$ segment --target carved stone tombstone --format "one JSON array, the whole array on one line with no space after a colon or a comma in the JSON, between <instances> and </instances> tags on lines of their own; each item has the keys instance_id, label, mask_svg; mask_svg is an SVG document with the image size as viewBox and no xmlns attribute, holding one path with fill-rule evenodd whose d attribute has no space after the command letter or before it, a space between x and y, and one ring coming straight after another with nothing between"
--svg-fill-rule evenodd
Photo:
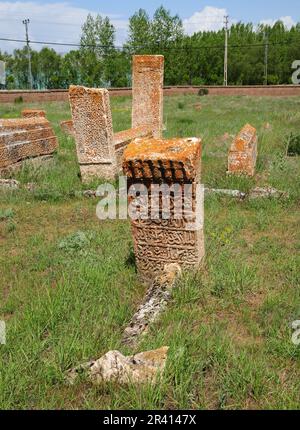
<instances>
[{"instance_id":1,"label":"carved stone tombstone","mask_svg":"<svg viewBox=\"0 0 300 430\"><path fill-rule=\"evenodd\" d=\"M147 125L153 127L154 138L160 138L162 134L163 124L163 88L164 66L164 57L161 55L135 55L133 59L132 86L133 103L132 108L132 127L147 126Z\"/></svg>"},{"instance_id":2,"label":"carved stone tombstone","mask_svg":"<svg viewBox=\"0 0 300 430\"><path fill-rule=\"evenodd\" d=\"M124 152L123 165L123 170L128 179L129 197L130 205L135 200L140 202L140 216L131 218L136 263L140 277L145 283L150 283L163 271L165 264L176 263L184 269L198 268L204 255L203 212L199 195L197 186L200 180L201 148L201 140L196 138L189 139L172 139L168 140L156 139L137 139L128 145ZM141 185L146 192L145 196L137 200L130 197L133 186L138 190ZM169 194L162 194L161 191L165 191Z\"/></svg>"},{"instance_id":3,"label":"carved stone tombstone","mask_svg":"<svg viewBox=\"0 0 300 430\"><path fill-rule=\"evenodd\" d=\"M231 146L228 157L228 174L245 174L249 176L254 176L257 156L257 138L256 129L247 123L243 128L237 136Z\"/></svg>"},{"instance_id":4,"label":"carved stone tombstone","mask_svg":"<svg viewBox=\"0 0 300 430\"><path fill-rule=\"evenodd\" d=\"M69 91L69 95L77 153L82 179L85 182L89 181L92 177L113 179L116 173L116 159L114 147L114 142L109 94L107 89L101 89L89 88L81 86L70 86Z\"/></svg>"},{"instance_id":5,"label":"carved stone tombstone","mask_svg":"<svg viewBox=\"0 0 300 430\"><path fill-rule=\"evenodd\" d=\"M46 113L44 110L36 109L24 109L23 111L22 109L21 116L24 118L44 118L46 117Z\"/></svg>"},{"instance_id":6,"label":"carved stone tombstone","mask_svg":"<svg viewBox=\"0 0 300 430\"><path fill-rule=\"evenodd\" d=\"M58 146L58 142L51 125L49 121L42 117L32 117L30 118L6 119L0 119L0 174L5 174L20 167L29 160L37 165L41 162L51 159Z\"/></svg>"}]
</instances>

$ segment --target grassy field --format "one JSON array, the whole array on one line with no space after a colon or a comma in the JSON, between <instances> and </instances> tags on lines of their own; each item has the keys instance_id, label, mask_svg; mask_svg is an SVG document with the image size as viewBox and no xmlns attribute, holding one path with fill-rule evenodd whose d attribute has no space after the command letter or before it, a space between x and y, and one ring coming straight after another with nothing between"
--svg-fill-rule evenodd
<instances>
[{"instance_id":1,"label":"grassy field","mask_svg":"<svg viewBox=\"0 0 300 430\"><path fill-rule=\"evenodd\" d=\"M203 140L203 183L207 186L245 190L258 186L269 185L290 193L287 200L238 201L227 197L208 196L205 203L205 223L206 257L203 269L195 275L185 275L175 291L171 305L139 345L139 351L170 345L168 365L163 380L155 387L118 387L111 385L96 388L83 381L72 387L65 385L63 375L67 369L91 358L97 358L111 349L118 349L123 353L135 352L121 346L122 332L145 293L145 287L139 283L134 267L130 262L132 243L128 221L99 221L95 215L96 199L82 198L76 191L96 187L96 182L85 187L80 183L74 140L60 132L59 121L70 118L69 106L64 103L29 105L44 108L57 133L60 146L54 161L48 168L34 170L27 168L14 176L23 183L36 183L34 192L23 190L1 193L0 220L0 318L7 323L7 345L0 345L0 408L59 408L78 408L119 409L140 408L255 409L300 408L300 348L292 344L290 322L300 319L300 215L300 158L286 158L286 137L291 132L300 133L300 98L270 98L174 96L165 99L165 136L201 136ZM257 128L259 137L259 156L256 176L252 179L226 177L227 152L233 136L247 121ZM113 98L112 105L115 132L130 127L131 98ZM19 117L23 105L0 105L0 117ZM196 103L201 103L203 109L197 110Z\"/></svg>"}]
</instances>

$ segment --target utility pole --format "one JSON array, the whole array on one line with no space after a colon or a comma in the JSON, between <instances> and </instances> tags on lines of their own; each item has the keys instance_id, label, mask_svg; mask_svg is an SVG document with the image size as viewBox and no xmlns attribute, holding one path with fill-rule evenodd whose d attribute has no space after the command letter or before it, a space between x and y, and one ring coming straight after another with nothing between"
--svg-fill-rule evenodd
<instances>
[{"instance_id":1,"label":"utility pole","mask_svg":"<svg viewBox=\"0 0 300 430\"><path fill-rule=\"evenodd\" d=\"M31 53L29 44L28 27L29 22L30 24L30 19L26 19L22 21L25 26L26 36L26 41L28 57L28 76L29 86L31 90L33 87L33 83L31 65Z\"/></svg>"},{"instance_id":2,"label":"utility pole","mask_svg":"<svg viewBox=\"0 0 300 430\"><path fill-rule=\"evenodd\" d=\"M225 31L225 47L224 64L224 86L227 86L228 84L228 29L229 17L228 15L224 17Z\"/></svg>"},{"instance_id":3,"label":"utility pole","mask_svg":"<svg viewBox=\"0 0 300 430\"><path fill-rule=\"evenodd\" d=\"M264 34L265 46L265 60L264 77L264 85L268 85L268 53L269 45L268 36L265 32Z\"/></svg>"}]
</instances>

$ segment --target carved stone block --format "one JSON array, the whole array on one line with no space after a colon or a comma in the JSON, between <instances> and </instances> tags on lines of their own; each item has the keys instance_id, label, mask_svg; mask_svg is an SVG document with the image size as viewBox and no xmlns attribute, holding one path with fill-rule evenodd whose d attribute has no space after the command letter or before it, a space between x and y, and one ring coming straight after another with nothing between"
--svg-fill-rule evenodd
<instances>
[{"instance_id":1,"label":"carved stone block","mask_svg":"<svg viewBox=\"0 0 300 430\"><path fill-rule=\"evenodd\" d=\"M247 123L243 128L237 136L232 144L230 148L228 159L228 174L245 174L249 176L254 176L257 156L257 140L256 129Z\"/></svg>"},{"instance_id":2,"label":"carved stone block","mask_svg":"<svg viewBox=\"0 0 300 430\"><path fill-rule=\"evenodd\" d=\"M47 119L40 117L32 117L34 118L11 119L4 119L0 120L0 172L3 173L21 165L20 163L28 159L34 159L38 157L43 157L52 155L58 147L57 139L49 122Z\"/></svg>"},{"instance_id":3,"label":"carved stone block","mask_svg":"<svg viewBox=\"0 0 300 430\"><path fill-rule=\"evenodd\" d=\"M40 117L44 118L46 117L46 113L44 110L32 109L24 109L23 111L22 109L21 116L24 118L40 118Z\"/></svg>"},{"instance_id":4,"label":"carved stone block","mask_svg":"<svg viewBox=\"0 0 300 430\"><path fill-rule=\"evenodd\" d=\"M128 187L144 185L147 191L146 200L141 197L139 201L143 216L131 220L132 230L137 268L141 279L147 283L151 283L163 270L164 266L169 263L176 263L184 269L198 268L205 253L204 249L203 218L200 224L196 224L196 218L203 215L197 212L197 186L200 179L201 151L201 140L196 138L188 139L172 139L168 140L158 139L137 139L128 145L124 153L123 170L128 179ZM169 190L169 195L163 195L154 190L161 188ZM129 203L132 203L132 197L129 197ZM167 198L169 203L164 207Z\"/></svg>"},{"instance_id":5,"label":"carved stone block","mask_svg":"<svg viewBox=\"0 0 300 430\"><path fill-rule=\"evenodd\" d=\"M132 86L133 105L132 106L132 126L133 128L147 125L153 127L154 137L159 139L162 135L163 125L163 88L164 66L164 57L161 55L135 55L133 59Z\"/></svg>"},{"instance_id":6,"label":"carved stone block","mask_svg":"<svg viewBox=\"0 0 300 430\"><path fill-rule=\"evenodd\" d=\"M87 88L82 86L70 86L69 90L69 94L77 152L83 182L89 181L93 177L113 179L116 172L116 161L113 136L112 120L109 95L108 90L104 89Z\"/></svg>"}]
</instances>

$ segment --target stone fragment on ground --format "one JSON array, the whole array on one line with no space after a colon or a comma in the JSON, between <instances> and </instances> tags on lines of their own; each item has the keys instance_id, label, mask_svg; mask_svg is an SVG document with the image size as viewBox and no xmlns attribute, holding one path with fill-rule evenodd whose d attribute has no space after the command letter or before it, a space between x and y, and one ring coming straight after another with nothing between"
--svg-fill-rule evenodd
<instances>
[{"instance_id":1,"label":"stone fragment on ground","mask_svg":"<svg viewBox=\"0 0 300 430\"><path fill-rule=\"evenodd\" d=\"M246 198L247 194L242 192L238 190L223 189L205 188L205 193L208 194L213 194L226 195L237 198L241 200L243 200Z\"/></svg>"},{"instance_id":2,"label":"stone fragment on ground","mask_svg":"<svg viewBox=\"0 0 300 430\"><path fill-rule=\"evenodd\" d=\"M20 184L17 180L13 179L0 179L0 189L18 189L20 188Z\"/></svg>"},{"instance_id":3,"label":"stone fragment on ground","mask_svg":"<svg viewBox=\"0 0 300 430\"><path fill-rule=\"evenodd\" d=\"M279 199L282 198L286 198L290 195L286 192L282 191L269 187L263 188L257 187L250 191L249 196L250 199L263 198L275 198Z\"/></svg>"},{"instance_id":4,"label":"stone fragment on ground","mask_svg":"<svg viewBox=\"0 0 300 430\"><path fill-rule=\"evenodd\" d=\"M165 266L163 274L157 277L150 288L149 288L143 301L131 320L126 330L125 328L122 343L128 345L133 346L137 344L141 337L143 335L147 332L148 328L159 316L166 307L171 298L172 290L174 287L178 278L181 274L181 267L177 264L170 264Z\"/></svg>"},{"instance_id":5,"label":"stone fragment on ground","mask_svg":"<svg viewBox=\"0 0 300 430\"><path fill-rule=\"evenodd\" d=\"M85 363L67 372L66 378L68 383L74 384L80 375L86 376L93 384L98 385L109 382L113 382L122 385L131 383L137 385L148 383L156 383L162 374L165 368L167 357L169 347L165 346L156 350L144 352L129 356L125 356L118 351L109 351L99 359Z\"/></svg>"},{"instance_id":6,"label":"stone fragment on ground","mask_svg":"<svg viewBox=\"0 0 300 430\"><path fill-rule=\"evenodd\" d=\"M90 378L93 384L99 385L104 382L116 382L122 385L131 383L136 384L153 383L157 382L158 377L162 374L165 368L166 361L169 348L165 346L157 350L144 352L127 357L123 355L118 351L110 351L93 364L90 369Z\"/></svg>"},{"instance_id":7,"label":"stone fragment on ground","mask_svg":"<svg viewBox=\"0 0 300 430\"><path fill-rule=\"evenodd\" d=\"M202 109L202 104L200 103L196 103L193 105L194 109L194 110L199 111L203 110Z\"/></svg>"}]
</instances>

